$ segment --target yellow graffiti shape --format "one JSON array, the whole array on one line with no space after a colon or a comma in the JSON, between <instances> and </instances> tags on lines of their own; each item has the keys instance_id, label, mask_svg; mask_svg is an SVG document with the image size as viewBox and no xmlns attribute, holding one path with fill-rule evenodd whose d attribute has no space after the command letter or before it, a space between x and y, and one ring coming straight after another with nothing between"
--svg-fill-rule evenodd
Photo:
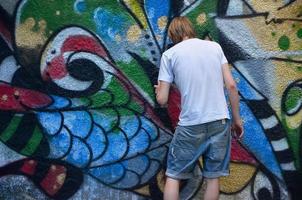
<instances>
[{"instance_id":1,"label":"yellow graffiti shape","mask_svg":"<svg viewBox=\"0 0 302 200\"><path fill-rule=\"evenodd\" d=\"M136 192L143 195L148 196L152 195L150 193L149 185L148 185L146 186L145 186L141 188L135 190L135 192Z\"/></svg>"},{"instance_id":2,"label":"yellow graffiti shape","mask_svg":"<svg viewBox=\"0 0 302 200\"><path fill-rule=\"evenodd\" d=\"M136 42L139 38L141 36L141 32L142 33L140 28L138 28L140 27L136 25L132 25L132 27L131 25L127 32L127 37L128 41L132 42Z\"/></svg>"},{"instance_id":3,"label":"yellow graffiti shape","mask_svg":"<svg viewBox=\"0 0 302 200\"><path fill-rule=\"evenodd\" d=\"M267 1L259 0L251 0L250 3L253 8L256 12L268 12L268 16L267 21L271 21L273 19L292 18L292 19L297 18L298 18L301 13L302 9L302 5L300 0L298 0L286 6L285 1L279 0L269 0L271 1L265 0Z\"/></svg>"},{"instance_id":4,"label":"yellow graffiti shape","mask_svg":"<svg viewBox=\"0 0 302 200\"><path fill-rule=\"evenodd\" d=\"M279 43L280 39L283 35L287 37L289 41L288 47L286 47L286 50L290 50L294 51L297 50L301 50L302 44L302 40L297 37L297 29L301 27L302 27L302 23L301 22L297 22L285 21L283 23L277 24L273 23L267 24L263 18L264 17L252 17L254 18L249 18L244 20L244 22L247 26L247 27L253 34L258 43L264 50L269 51L280 51Z\"/></svg>"},{"instance_id":5,"label":"yellow graffiti shape","mask_svg":"<svg viewBox=\"0 0 302 200\"><path fill-rule=\"evenodd\" d=\"M231 164L230 162L230 175L226 177L222 177L220 178L221 188L220 188L222 192L229 193L234 193L239 191L248 184L256 171L256 168L253 166L245 164L240 163L236 163L232 162Z\"/></svg>"},{"instance_id":6,"label":"yellow graffiti shape","mask_svg":"<svg viewBox=\"0 0 302 200\"><path fill-rule=\"evenodd\" d=\"M202 13L199 15L198 16L196 19L197 24L199 25L203 25L206 21L207 19L206 18L206 14L204 13Z\"/></svg>"},{"instance_id":7,"label":"yellow graffiti shape","mask_svg":"<svg viewBox=\"0 0 302 200\"><path fill-rule=\"evenodd\" d=\"M168 20L167 16L163 16L159 18L157 22L157 24L159 28L159 29L163 31L166 27L168 22Z\"/></svg>"},{"instance_id":8,"label":"yellow graffiti shape","mask_svg":"<svg viewBox=\"0 0 302 200\"><path fill-rule=\"evenodd\" d=\"M302 28L302 24L300 21L284 20L280 23L276 23L272 22L268 24L267 23L262 16L261 16L244 19L243 22L252 34L260 48L265 52L267 57L283 59L285 61L272 61L272 67L274 68L268 69L272 72L269 76L275 76L271 83L271 89L269 98L269 102L273 109L280 118L281 116L281 102L283 94L288 85L294 80L297 80L301 78L301 72L296 69L300 65L295 62L302 61L301 47L302 49L302 40L298 34L298 31ZM279 10L278 15L274 16L279 19L285 19L287 18L292 19L298 16L302 9L297 3L302 1L296 1L283 9ZM252 6L258 12L273 12L281 6L281 4L276 5L263 1L256 1L254 0ZM291 117L289 127L298 127L301 123L301 114Z\"/></svg>"},{"instance_id":9,"label":"yellow graffiti shape","mask_svg":"<svg viewBox=\"0 0 302 200\"><path fill-rule=\"evenodd\" d=\"M16 42L17 46L27 48L35 48L42 45L46 42L47 38L45 34L46 27L47 25L45 20L40 20L37 25L35 19L31 18L27 18L24 23L19 24L16 29ZM38 30L34 30L36 25Z\"/></svg>"},{"instance_id":10,"label":"yellow graffiti shape","mask_svg":"<svg viewBox=\"0 0 302 200\"><path fill-rule=\"evenodd\" d=\"M142 24L143 28L146 29L147 25L147 21L145 17L143 9L142 9L140 1L134 0L121 0L133 13L138 19Z\"/></svg>"}]
</instances>

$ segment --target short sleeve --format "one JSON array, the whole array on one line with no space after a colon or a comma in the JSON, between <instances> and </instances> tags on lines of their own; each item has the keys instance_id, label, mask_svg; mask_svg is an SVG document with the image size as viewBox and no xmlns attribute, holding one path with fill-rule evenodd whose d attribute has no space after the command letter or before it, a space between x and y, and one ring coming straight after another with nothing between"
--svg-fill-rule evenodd
<instances>
[{"instance_id":1,"label":"short sleeve","mask_svg":"<svg viewBox=\"0 0 302 200\"><path fill-rule=\"evenodd\" d=\"M174 77L171 64L168 58L164 53L161 58L159 74L158 79L160 81L164 81L170 83L172 83L174 78Z\"/></svg>"},{"instance_id":2,"label":"short sleeve","mask_svg":"<svg viewBox=\"0 0 302 200\"><path fill-rule=\"evenodd\" d=\"M219 47L221 55L220 54L221 65L229 63L228 62L228 61L225 56L223 51L220 45L219 46Z\"/></svg>"}]
</instances>

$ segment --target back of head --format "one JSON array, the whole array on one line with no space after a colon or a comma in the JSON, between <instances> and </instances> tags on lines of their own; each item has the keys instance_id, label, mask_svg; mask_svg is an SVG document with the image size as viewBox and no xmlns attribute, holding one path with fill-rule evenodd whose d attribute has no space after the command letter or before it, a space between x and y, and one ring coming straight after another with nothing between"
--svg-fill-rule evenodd
<instances>
[{"instance_id":1,"label":"back of head","mask_svg":"<svg viewBox=\"0 0 302 200\"><path fill-rule=\"evenodd\" d=\"M169 26L168 33L168 35L174 44L181 42L185 37L192 38L196 37L196 34L191 22L188 19L188 18L181 16L182 17L177 17L173 19Z\"/></svg>"}]
</instances>

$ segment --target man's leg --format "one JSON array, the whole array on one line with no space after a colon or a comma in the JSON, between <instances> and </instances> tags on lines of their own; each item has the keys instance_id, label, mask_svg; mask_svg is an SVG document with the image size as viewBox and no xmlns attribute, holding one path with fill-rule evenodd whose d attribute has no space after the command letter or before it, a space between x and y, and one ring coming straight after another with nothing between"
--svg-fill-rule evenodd
<instances>
[{"instance_id":1,"label":"man's leg","mask_svg":"<svg viewBox=\"0 0 302 200\"><path fill-rule=\"evenodd\" d=\"M164 190L164 200L179 200L179 182L181 181L167 177Z\"/></svg>"},{"instance_id":2,"label":"man's leg","mask_svg":"<svg viewBox=\"0 0 302 200\"><path fill-rule=\"evenodd\" d=\"M219 198L219 178L216 178L212 179L206 179L206 189L205 191L204 200L218 200Z\"/></svg>"}]
</instances>

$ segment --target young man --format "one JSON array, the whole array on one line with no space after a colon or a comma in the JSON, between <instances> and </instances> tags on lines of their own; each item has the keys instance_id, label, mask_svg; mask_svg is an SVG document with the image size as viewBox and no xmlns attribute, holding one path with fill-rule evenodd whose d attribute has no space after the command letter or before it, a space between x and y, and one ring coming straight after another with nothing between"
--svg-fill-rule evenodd
<instances>
[{"instance_id":1,"label":"young man","mask_svg":"<svg viewBox=\"0 0 302 200\"><path fill-rule=\"evenodd\" d=\"M191 23L186 17L178 17L173 19L168 30L168 34L175 46L164 52L162 56L158 80L158 85L155 86L156 99L160 105L165 106L168 100L170 85L174 81L181 94L181 111L178 124L169 149L166 174L167 178L164 191L164 200L178 200L179 196L179 181L183 179L187 179L202 175L196 163L201 155L203 159L203 175L206 179L207 185L204 197L207 200L218 199L219 195L219 177L229 175L230 145L231 140L230 129L230 119L224 92L224 84L227 89L231 106L232 114L232 128L238 137L242 137L243 131L241 120L239 114L239 101L238 92L222 49L218 43L197 39Z\"/></svg>"}]
</instances>

